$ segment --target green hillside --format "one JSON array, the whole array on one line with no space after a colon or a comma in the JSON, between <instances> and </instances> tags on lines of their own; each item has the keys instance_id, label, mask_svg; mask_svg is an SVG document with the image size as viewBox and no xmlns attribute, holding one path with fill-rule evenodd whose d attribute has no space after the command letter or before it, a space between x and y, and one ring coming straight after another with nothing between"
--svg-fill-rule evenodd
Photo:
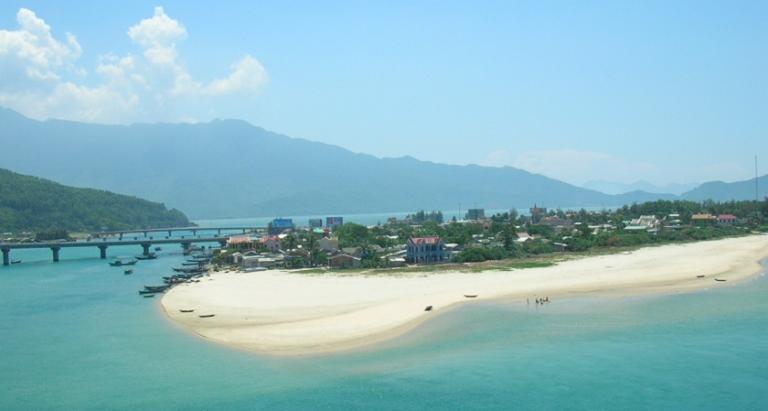
<instances>
[{"instance_id":1,"label":"green hillside","mask_svg":"<svg viewBox=\"0 0 768 411\"><path fill-rule=\"evenodd\" d=\"M19 174L0 168L0 232L15 232L29 230L35 231L39 230L60 229L75 231L91 231L119 229L177 226L185 226L190 224L186 216L178 210L168 210L163 204L100 190L69 187L44 179Z\"/></svg>"}]
</instances>

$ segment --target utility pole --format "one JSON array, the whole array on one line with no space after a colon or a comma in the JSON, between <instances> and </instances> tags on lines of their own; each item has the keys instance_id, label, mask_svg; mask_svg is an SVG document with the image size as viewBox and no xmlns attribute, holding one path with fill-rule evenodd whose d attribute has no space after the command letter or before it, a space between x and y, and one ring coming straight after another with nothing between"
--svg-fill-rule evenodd
<instances>
[{"instance_id":1,"label":"utility pole","mask_svg":"<svg viewBox=\"0 0 768 411\"><path fill-rule=\"evenodd\" d=\"M758 159L756 154L754 158L755 162L755 199L756 203L759 202L758 187Z\"/></svg>"}]
</instances>

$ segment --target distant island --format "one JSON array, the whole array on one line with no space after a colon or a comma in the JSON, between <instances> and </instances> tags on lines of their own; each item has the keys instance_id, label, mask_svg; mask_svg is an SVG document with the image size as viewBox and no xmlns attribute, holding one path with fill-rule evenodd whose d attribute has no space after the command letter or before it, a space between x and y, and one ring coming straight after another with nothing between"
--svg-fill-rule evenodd
<instances>
[{"instance_id":1,"label":"distant island","mask_svg":"<svg viewBox=\"0 0 768 411\"><path fill-rule=\"evenodd\" d=\"M68 231L83 232L154 227L189 226L190 222L181 211L174 209L169 210L163 204L101 190L65 186L49 180L15 173L5 169L0 169L0 233L10 232L15 233L24 231L33 232L60 233Z\"/></svg>"}]
</instances>

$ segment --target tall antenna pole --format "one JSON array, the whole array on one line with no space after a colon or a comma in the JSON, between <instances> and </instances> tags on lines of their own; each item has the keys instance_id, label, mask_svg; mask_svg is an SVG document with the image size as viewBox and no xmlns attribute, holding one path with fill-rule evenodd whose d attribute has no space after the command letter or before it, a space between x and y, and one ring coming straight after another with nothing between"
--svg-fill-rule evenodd
<instances>
[{"instance_id":1,"label":"tall antenna pole","mask_svg":"<svg viewBox=\"0 0 768 411\"><path fill-rule=\"evenodd\" d=\"M755 198L756 204L759 200L758 189L758 162L757 155L755 155Z\"/></svg>"}]
</instances>

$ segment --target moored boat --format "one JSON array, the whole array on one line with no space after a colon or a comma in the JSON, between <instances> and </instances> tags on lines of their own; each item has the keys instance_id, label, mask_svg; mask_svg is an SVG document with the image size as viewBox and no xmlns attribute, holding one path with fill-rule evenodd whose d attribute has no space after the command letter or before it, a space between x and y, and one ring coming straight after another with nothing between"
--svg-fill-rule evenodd
<instances>
[{"instance_id":1,"label":"moored boat","mask_svg":"<svg viewBox=\"0 0 768 411\"><path fill-rule=\"evenodd\" d=\"M182 313L189 313L194 312L194 309L180 309L179 311Z\"/></svg>"},{"instance_id":2,"label":"moored boat","mask_svg":"<svg viewBox=\"0 0 768 411\"><path fill-rule=\"evenodd\" d=\"M14 264L19 264L23 261L19 259L15 259L17 260L13 260L9 263Z\"/></svg>"},{"instance_id":3,"label":"moored boat","mask_svg":"<svg viewBox=\"0 0 768 411\"><path fill-rule=\"evenodd\" d=\"M127 275L129 275L133 273L133 270L131 269L126 269L128 270L124 270L124 274Z\"/></svg>"},{"instance_id":4,"label":"moored boat","mask_svg":"<svg viewBox=\"0 0 768 411\"><path fill-rule=\"evenodd\" d=\"M464 297L469 298L475 298L479 295L475 294L464 294Z\"/></svg>"},{"instance_id":5,"label":"moored boat","mask_svg":"<svg viewBox=\"0 0 768 411\"><path fill-rule=\"evenodd\" d=\"M109 263L110 266L115 266L117 267L122 266L135 265L137 262L137 260L129 260L125 261L120 259L116 259L116 260Z\"/></svg>"},{"instance_id":6,"label":"moored boat","mask_svg":"<svg viewBox=\"0 0 768 411\"><path fill-rule=\"evenodd\" d=\"M215 316L215 314L202 314L204 315L199 315L199 318L210 318Z\"/></svg>"}]
</instances>

